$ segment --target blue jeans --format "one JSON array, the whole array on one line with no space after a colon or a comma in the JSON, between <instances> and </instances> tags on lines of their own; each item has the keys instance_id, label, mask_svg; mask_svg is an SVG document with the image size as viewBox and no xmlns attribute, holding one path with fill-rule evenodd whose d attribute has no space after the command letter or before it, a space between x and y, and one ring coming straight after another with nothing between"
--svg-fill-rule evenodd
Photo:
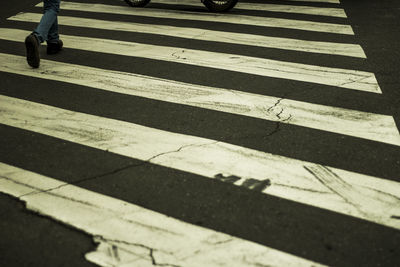
<instances>
[{"instance_id":1,"label":"blue jeans","mask_svg":"<svg viewBox=\"0 0 400 267\"><path fill-rule=\"evenodd\" d=\"M37 37L40 43L47 41L47 43L55 43L59 40L58 27L58 23L57 16L60 9L60 0L44 0L44 13L42 17L38 26L33 32Z\"/></svg>"}]
</instances>

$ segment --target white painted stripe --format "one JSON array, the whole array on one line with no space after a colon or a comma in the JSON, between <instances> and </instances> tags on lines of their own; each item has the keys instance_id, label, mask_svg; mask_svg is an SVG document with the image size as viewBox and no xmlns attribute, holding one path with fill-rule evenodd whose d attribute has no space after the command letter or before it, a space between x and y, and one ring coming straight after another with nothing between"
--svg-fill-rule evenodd
<instances>
[{"instance_id":1,"label":"white painted stripe","mask_svg":"<svg viewBox=\"0 0 400 267\"><path fill-rule=\"evenodd\" d=\"M242 178L234 184L244 186L251 179L262 181L270 180L272 184L263 190L263 192L280 197L364 219L398 229L400 229L400 220L390 216L400 214L400 183L298 160L262 152L214 140L169 132L122 121L80 113L5 96L0 96L0 105L1 123L22 129L36 132L91 147L134 158L159 165L212 178L219 174L234 175Z\"/></svg>"},{"instance_id":2,"label":"white painted stripe","mask_svg":"<svg viewBox=\"0 0 400 267\"><path fill-rule=\"evenodd\" d=\"M346 18L347 16L343 9L339 8L321 7L286 5L275 4L259 3L248 3L239 1L235 7L235 9L240 10L251 10L262 11L277 12L290 13L312 15L319 15L324 16ZM197 6L201 6L200 1L196 0L151 0L151 3L176 5Z\"/></svg>"},{"instance_id":3,"label":"white painted stripe","mask_svg":"<svg viewBox=\"0 0 400 267\"><path fill-rule=\"evenodd\" d=\"M160 25L151 25L127 22L120 22L92 19L62 16L58 16L58 21L59 25L65 25L70 26L91 28L120 31L136 32L192 39L199 40L237 44L254 46L272 48L276 48L296 51L317 53L355 57L362 58L367 58L360 45L356 44L311 41L287 38L272 37L240 33L234 33L201 29ZM19 13L8 20L31 22L37 23L43 14L29 13Z\"/></svg>"},{"instance_id":4,"label":"white painted stripe","mask_svg":"<svg viewBox=\"0 0 400 267\"><path fill-rule=\"evenodd\" d=\"M320 105L310 103L248 93L233 90L195 85L128 73L112 71L78 65L42 60L40 71L32 71L26 67L26 59L22 57L0 53L0 71L40 78L71 83L114 92L192 106L230 113L306 127L358 137L400 146L400 135L393 118L390 116Z\"/></svg>"},{"instance_id":5,"label":"white painted stripe","mask_svg":"<svg viewBox=\"0 0 400 267\"><path fill-rule=\"evenodd\" d=\"M288 0L286 1L297 2L314 2L329 3L340 4L340 1L338 0Z\"/></svg>"},{"instance_id":6,"label":"white painted stripe","mask_svg":"<svg viewBox=\"0 0 400 267\"><path fill-rule=\"evenodd\" d=\"M289 62L231 54L164 46L137 43L95 38L75 36L63 35L64 46L69 48L120 55L153 59L218 69L276 78L306 82L334 86L342 88L364 91L374 93L381 93L380 89L374 74L369 72L320 66ZM0 28L0 39L15 41L23 41L25 37L30 32L21 30L13 29Z\"/></svg>"},{"instance_id":7,"label":"white painted stripe","mask_svg":"<svg viewBox=\"0 0 400 267\"><path fill-rule=\"evenodd\" d=\"M18 198L26 202L27 208L80 230L94 237L94 241L99 244L96 251L86 254L86 259L101 266L152 266L156 265L165 266L308 266L323 266L314 262L252 242L208 229L186 223L159 213L113 198L93 192L41 175L5 164L0 162L0 191Z\"/></svg>"},{"instance_id":8,"label":"white painted stripe","mask_svg":"<svg viewBox=\"0 0 400 267\"><path fill-rule=\"evenodd\" d=\"M96 12L116 14L131 15L158 18L165 18L183 20L206 21L220 23L227 23L245 25L268 27L286 28L298 30L322 32L351 35L355 35L350 25L308 21L278 18L263 17L240 15L225 13L206 13L183 11L174 10L145 8L128 8L124 6L118 6L98 4L91 4L68 2L62 2L62 10L71 10L91 12ZM39 6L43 6L43 3L36 5Z\"/></svg>"},{"instance_id":9,"label":"white painted stripe","mask_svg":"<svg viewBox=\"0 0 400 267\"><path fill-rule=\"evenodd\" d=\"M293 13L297 14L316 15L334 17L347 18L346 14L343 9L339 8L316 7L304 6L281 5L275 4L268 4L244 3L239 1L235 8L248 10L267 11L274 12Z\"/></svg>"}]
</instances>

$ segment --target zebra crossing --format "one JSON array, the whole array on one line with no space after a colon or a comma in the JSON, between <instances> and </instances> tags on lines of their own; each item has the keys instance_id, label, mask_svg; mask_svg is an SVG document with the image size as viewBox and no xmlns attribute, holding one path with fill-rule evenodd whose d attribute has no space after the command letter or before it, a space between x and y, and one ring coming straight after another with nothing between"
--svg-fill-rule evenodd
<instances>
[{"instance_id":1,"label":"zebra crossing","mask_svg":"<svg viewBox=\"0 0 400 267\"><path fill-rule=\"evenodd\" d=\"M210 21L224 23L237 24L255 26L263 26L284 28L302 30L321 32L339 33L352 35L354 33L349 25L344 25L340 24L319 22L305 21L301 21L288 19L261 17L257 17L242 15L218 14L219 13L207 14L200 14L195 12L163 10L162 11L150 9L144 9L132 11L123 7L115 7L107 5L97 4L66 3L62 7L67 10L76 10L74 11L86 10L90 12L103 12L107 13L128 15L133 14L140 16L148 17L165 18L181 20Z\"/></svg>"},{"instance_id":2,"label":"zebra crossing","mask_svg":"<svg viewBox=\"0 0 400 267\"><path fill-rule=\"evenodd\" d=\"M156 46L93 38L75 37L65 35L64 39L70 43L67 47L77 49L88 48L92 51L129 56L139 56L145 58L175 62L205 67L222 69L257 75L323 84L357 90L361 90L371 92L379 92L380 90L374 75L366 72L324 67L316 66L272 60L218 53L175 48L174 51L167 47ZM9 40L15 41L19 38L26 35L27 31L12 31L11 36L5 33L2 38Z\"/></svg>"},{"instance_id":3,"label":"zebra crossing","mask_svg":"<svg viewBox=\"0 0 400 267\"><path fill-rule=\"evenodd\" d=\"M366 57L361 47L357 44L339 43L311 41L294 39L245 34L243 33L228 33L221 31L217 31L205 29L185 28L162 25L158 25L150 28L144 24L109 21L105 21L96 19L84 18L79 18L67 16L60 16L61 23L64 25L79 27L87 27L99 29L146 33L178 37L217 42L227 42L237 44L265 47L281 47L287 50L343 55L348 56L364 58ZM22 13L10 18L10 20L35 22L40 19L40 14L34 13ZM114 13L118 14L119 9Z\"/></svg>"},{"instance_id":4,"label":"zebra crossing","mask_svg":"<svg viewBox=\"0 0 400 267\"><path fill-rule=\"evenodd\" d=\"M125 59L149 60L158 64L179 64L184 69L203 68L210 72L222 71L259 80L267 78L277 83L289 82L299 87L305 84L317 88L378 96L383 94L373 71L362 67L355 69L340 67L340 63L324 66L249 55L245 53L230 53L180 45L157 44L98 36L84 36L78 32L82 28L100 31L139 34L164 38L179 38L183 44L188 40L227 45L231 44L259 49L279 49L308 55L317 54L345 58L365 63L366 56L360 44L347 41L354 33L350 25L323 21L290 19L246 14L247 10L329 17L343 19L347 16L338 1L306 1L328 3L326 7L297 5L295 0L291 4L269 3L239 3L235 12L224 14L213 14L183 9L174 9L175 4L193 8L200 3L189 1L153 1L149 8L133 9L118 3L85 0L81 1L64 1L61 8L68 13L59 15L59 26L65 27L66 33L62 35L66 50L75 51L83 56L90 52L99 58L109 55ZM265 195L299 203L314 210L332 212L350 220L359 220L385 227L390 234L400 234L400 185L397 177L382 177L360 169L356 170L294 157L264 148L249 147L214 136L204 136L138 123L133 119L123 119L71 108L40 98L3 90L0 98L1 124L21 132L35 133L45 137L136 160L118 171L108 172L103 176L145 164L175 172L194 175L200 179L207 178ZM102 266L151 266L155 265L186 266L312 266L335 265L304 253L265 244L187 223L114 197L81 187L83 179L76 177L69 182L28 167L17 166L6 156L0 168L0 191L17 197L26 202L28 208L90 234L99 245L96 251L86 254L88 260ZM68 62L44 58L39 69L28 69L24 54L0 51L0 72L14 77L58 84L95 94L117 94L121 98L136 97L146 102L157 101L180 107L189 107L215 114L230 114L265 124L273 122L278 127L298 127L340 137L368 148L379 147L378 152L387 149L399 156L400 134L392 115L299 100L269 95L268 91L256 93L246 89L195 83L124 69L111 69L85 63L78 58ZM30 28L40 20L40 3L34 9L9 17L7 27L0 27L0 41L21 45ZM271 36L249 32L211 29L203 22L232 27L236 25L276 31L303 31L338 36L338 42L319 40L298 39L288 36ZM127 16L123 22L106 18L117 15ZM146 23L148 18L159 18L158 24ZM183 27L186 21L193 22Z\"/></svg>"}]
</instances>

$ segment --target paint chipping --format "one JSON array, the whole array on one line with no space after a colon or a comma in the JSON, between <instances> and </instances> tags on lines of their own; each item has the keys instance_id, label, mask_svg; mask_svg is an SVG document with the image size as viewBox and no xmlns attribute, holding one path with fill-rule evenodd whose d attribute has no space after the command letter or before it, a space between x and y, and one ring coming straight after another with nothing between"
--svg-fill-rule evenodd
<instances>
[{"instance_id":1,"label":"paint chipping","mask_svg":"<svg viewBox=\"0 0 400 267\"><path fill-rule=\"evenodd\" d=\"M185 52L185 50L183 50L176 52L172 53L171 57L172 56L179 60L181 59L185 60L188 58L184 57L183 57L177 54L180 53L183 55Z\"/></svg>"},{"instance_id":2,"label":"paint chipping","mask_svg":"<svg viewBox=\"0 0 400 267\"><path fill-rule=\"evenodd\" d=\"M177 267L181 267L178 265L173 264L157 263L154 255L154 249L150 249L150 253L149 256L151 257L152 263L155 266L166 266Z\"/></svg>"},{"instance_id":3,"label":"paint chipping","mask_svg":"<svg viewBox=\"0 0 400 267\"><path fill-rule=\"evenodd\" d=\"M251 190L260 191L260 192L264 190L271 185L271 183L270 179L260 180L259 180L252 178L247 178L242 182L240 186L247 188ZM218 174L214 176L217 180L224 182L233 184L242 179L241 177L234 175L225 175L221 173Z\"/></svg>"},{"instance_id":4,"label":"paint chipping","mask_svg":"<svg viewBox=\"0 0 400 267\"><path fill-rule=\"evenodd\" d=\"M256 179L250 178L244 181L241 186L245 187L252 190L259 191L261 191L260 192L264 190L268 187L271 186L271 182L270 179L261 180L261 181Z\"/></svg>"},{"instance_id":5,"label":"paint chipping","mask_svg":"<svg viewBox=\"0 0 400 267\"><path fill-rule=\"evenodd\" d=\"M180 265L173 264L169 263L161 263L157 258L155 254L158 252L166 253L139 243L133 243L124 241L108 239L101 236L94 236L94 242L98 244L96 251L90 252L85 255L86 259L94 263L98 264L102 266L109 266L110 263L112 267L113 266L140 266L145 265L147 266L149 262L154 266L159 266L180 267Z\"/></svg>"},{"instance_id":6,"label":"paint chipping","mask_svg":"<svg viewBox=\"0 0 400 267\"><path fill-rule=\"evenodd\" d=\"M118 251L118 247L114 245L111 245L109 248L109 253L110 257L116 260L116 261L120 261L120 259Z\"/></svg>"},{"instance_id":7,"label":"paint chipping","mask_svg":"<svg viewBox=\"0 0 400 267\"><path fill-rule=\"evenodd\" d=\"M223 182L232 183L234 183L240 180L241 178L237 176L233 175L231 175L227 176L221 173L218 174L214 176L214 177L219 180Z\"/></svg>"}]
</instances>

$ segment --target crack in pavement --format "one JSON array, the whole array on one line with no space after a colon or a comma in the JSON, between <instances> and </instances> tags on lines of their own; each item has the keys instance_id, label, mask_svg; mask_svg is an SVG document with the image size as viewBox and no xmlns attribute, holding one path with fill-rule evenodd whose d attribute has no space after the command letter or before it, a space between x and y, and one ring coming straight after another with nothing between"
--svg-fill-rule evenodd
<instances>
[{"instance_id":1,"label":"crack in pavement","mask_svg":"<svg viewBox=\"0 0 400 267\"><path fill-rule=\"evenodd\" d=\"M24 194L18 197L21 198L30 195L38 194L43 193L48 193L52 191L56 190L69 185L76 185L80 183L100 178L120 172L130 168L137 167L147 163L148 162L143 162L145 163L134 164L130 164L124 167L101 174L86 178L80 179L76 181L68 183L63 184L56 187L44 190L39 190L35 192L32 192Z\"/></svg>"},{"instance_id":2,"label":"crack in pavement","mask_svg":"<svg viewBox=\"0 0 400 267\"><path fill-rule=\"evenodd\" d=\"M188 147L197 146L202 146L215 144L221 142L219 141L212 141L214 142L199 144L191 144L182 146L175 150L160 153L151 157L148 159L143 161L143 162L132 164L101 174L86 178L80 179L76 181L68 183L63 184L56 187L50 188L45 190L41 190L37 188L30 186L31 188L36 190L36 191L23 194L17 197L21 198L25 197L29 195L33 195L37 194L46 193L57 190L63 187L70 185L77 185L84 182L94 180L111 175L113 175L131 168L133 168L145 165L145 164L152 163L151 161L158 157L169 154L173 153L177 153L184 149ZM3 178L8 179L14 181L12 182L19 183L15 181L6 177ZM26 186L25 184L21 183L22 184Z\"/></svg>"},{"instance_id":3,"label":"crack in pavement","mask_svg":"<svg viewBox=\"0 0 400 267\"><path fill-rule=\"evenodd\" d=\"M130 254L134 254L134 253L126 249L121 248L111 243L118 243L127 245L137 247L143 248L149 251L148 255L152 263L152 265L157 266L159 266L181 267L180 265L176 265L171 263L158 263L154 254L158 250L145 245L139 243L135 243L121 240L109 239L99 235L95 236L93 236L95 242L98 243L105 243L111 245L113 253L113 254L117 255L118 255L118 249L122 250ZM174 256L174 254L170 252L163 251L163 253L169 254L173 256ZM110 256L114 257L114 255Z\"/></svg>"},{"instance_id":4,"label":"crack in pavement","mask_svg":"<svg viewBox=\"0 0 400 267\"><path fill-rule=\"evenodd\" d=\"M282 115L285 109L286 108L281 107L278 105L280 105L283 100L285 100L286 96L284 96L276 101L274 105L265 110L264 108L257 107L261 112L266 113L267 117L271 114L274 108L276 108L279 106L280 109L280 111L276 114L275 115L278 119L278 121L276 121L276 126L274 130L267 134L267 137L271 136L275 134L280 131L280 127L282 123L287 123L291 120L292 116L292 114L288 114L290 115L286 118L282 119Z\"/></svg>"},{"instance_id":5,"label":"crack in pavement","mask_svg":"<svg viewBox=\"0 0 400 267\"><path fill-rule=\"evenodd\" d=\"M211 141L213 142L198 144L192 144L184 145L175 150L164 152L161 153L151 157L144 162L147 163L151 163L151 161L158 157L160 157L168 154L177 153L189 147L198 147L211 145L219 143L221 141Z\"/></svg>"}]
</instances>

